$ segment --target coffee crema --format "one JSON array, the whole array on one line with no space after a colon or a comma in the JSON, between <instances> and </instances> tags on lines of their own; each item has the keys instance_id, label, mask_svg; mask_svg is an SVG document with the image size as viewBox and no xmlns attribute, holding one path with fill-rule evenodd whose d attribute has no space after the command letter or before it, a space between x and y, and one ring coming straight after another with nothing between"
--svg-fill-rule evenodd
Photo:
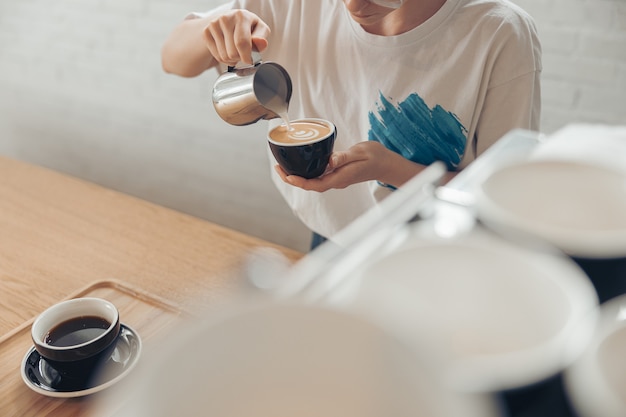
<instances>
[{"instance_id":1,"label":"coffee crema","mask_svg":"<svg viewBox=\"0 0 626 417\"><path fill-rule=\"evenodd\" d=\"M297 144L312 141L329 136L331 132L330 127L324 124L310 121L295 121L290 123L290 130L284 125L279 126L270 131L269 136L274 142L285 144Z\"/></svg>"}]
</instances>

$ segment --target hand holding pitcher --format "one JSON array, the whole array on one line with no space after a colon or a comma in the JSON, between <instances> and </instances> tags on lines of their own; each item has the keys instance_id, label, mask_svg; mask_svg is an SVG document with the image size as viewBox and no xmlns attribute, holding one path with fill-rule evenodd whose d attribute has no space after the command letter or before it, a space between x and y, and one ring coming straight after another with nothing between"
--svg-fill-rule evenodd
<instances>
[{"instance_id":1,"label":"hand holding pitcher","mask_svg":"<svg viewBox=\"0 0 626 417\"><path fill-rule=\"evenodd\" d=\"M233 67L240 61L249 65L254 65L252 54L253 49L262 52L268 45L267 37L270 33L270 28L254 13L239 8L219 15L210 21L203 31L207 47L212 56L218 61Z\"/></svg>"}]
</instances>

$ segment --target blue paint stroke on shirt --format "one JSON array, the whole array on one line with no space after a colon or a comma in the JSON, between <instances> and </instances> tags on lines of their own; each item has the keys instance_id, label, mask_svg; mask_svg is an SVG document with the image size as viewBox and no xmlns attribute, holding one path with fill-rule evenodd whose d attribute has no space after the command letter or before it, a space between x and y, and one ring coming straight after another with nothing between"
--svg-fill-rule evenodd
<instances>
[{"instance_id":1,"label":"blue paint stroke on shirt","mask_svg":"<svg viewBox=\"0 0 626 417\"><path fill-rule=\"evenodd\" d=\"M457 116L437 104L431 110L421 97L415 93L408 96L406 100L395 106L380 93L380 103L377 107L377 115L372 112L369 113L370 130L369 135L369 140L377 141L408 159L419 164L428 165L436 161L443 161L447 166L449 170L455 170L458 166L465 151L467 129L461 123Z\"/></svg>"}]
</instances>

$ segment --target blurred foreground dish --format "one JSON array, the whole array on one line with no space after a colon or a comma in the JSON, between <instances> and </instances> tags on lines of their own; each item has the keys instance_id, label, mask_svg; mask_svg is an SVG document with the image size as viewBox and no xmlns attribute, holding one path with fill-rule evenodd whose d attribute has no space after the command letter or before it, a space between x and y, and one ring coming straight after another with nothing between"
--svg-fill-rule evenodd
<instances>
[{"instance_id":1,"label":"blurred foreground dish","mask_svg":"<svg viewBox=\"0 0 626 417\"><path fill-rule=\"evenodd\" d=\"M602 305L600 319L592 340L583 354L567 371L565 379L568 395L580 417L621 417L626 416L626 296L620 296Z\"/></svg>"},{"instance_id":2,"label":"blurred foreground dish","mask_svg":"<svg viewBox=\"0 0 626 417\"><path fill-rule=\"evenodd\" d=\"M307 417L378 417L382 416L441 417L494 417L498 415L494 404L488 397L455 393L445 387L418 351L375 325L354 315L332 309L292 303L261 302L245 304L202 325L190 327L172 337L173 342L164 348L164 353L145 362L144 373L132 386L139 388L115 416L149 417L213 415L217 416L258 417L292 416Z\"/></svg>"}]
</instances>

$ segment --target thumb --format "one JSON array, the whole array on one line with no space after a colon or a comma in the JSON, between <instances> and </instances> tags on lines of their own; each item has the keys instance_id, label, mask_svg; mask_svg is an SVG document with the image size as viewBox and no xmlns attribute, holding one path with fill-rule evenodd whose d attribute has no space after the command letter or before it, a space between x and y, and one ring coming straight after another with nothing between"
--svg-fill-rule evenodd
<instances>
[{"instance_id":1,"label":"thumb","mask_svg":"<svg viewBox=\"0 0 626 417\"><path fill-rule=\"evenodd\" d=\"M349 161L348 154L345 152L334 152L331 156L330 161L330 165L332 169L335 169L340 167L348 163Z\"/></svg>"},{"instance_id":2,"label":"thumb","mask_svg":"<svg viewBox=\"0 0 626 417\"><path fill-rule=\"evenodd\" d=\"M261 52L267 48L268 44L268 43L267 39L263 38L253 37L252 39L253 49L255 49L259 52Z\"/></svg>"},{"instance_id":3,"label":"thumb","mask_svg":"<svg viewBox=\"0 0 626 417\"><path fill-rule=\"evenodd\" d=\"M251 38L253 45L257 51L261 52L267 48L268 44L267 38L268 38L271 32L269 27L262 20L258 20L254 26L251 34Z\"/></svg>"}]
</instances>

